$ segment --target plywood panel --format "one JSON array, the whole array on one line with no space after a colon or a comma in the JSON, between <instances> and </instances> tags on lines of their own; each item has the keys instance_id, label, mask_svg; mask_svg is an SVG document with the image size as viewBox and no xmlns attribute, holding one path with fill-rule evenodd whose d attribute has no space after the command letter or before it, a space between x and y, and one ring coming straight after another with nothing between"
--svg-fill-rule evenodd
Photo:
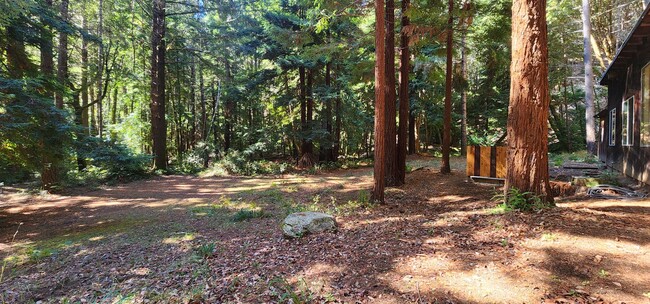
<instances>
[{"instance_id":1,"label":"plywood panel","mask_svg":"<svg viewBox=\"0 0 650 304\"><path fill-rule=\"evenodd\" d=\"M499 178L505 178L506 176L506 163L507 147L497 147L496 166L496 177Z\"/></svg>"},{"instance_id":2,"label":"plywood panel","mask_svg":"<svg viewBox=\"0 0 650 304\"><path fill-rule=\"evenodd\" d=\"M481 147L480 152L480 176L489 177L490 177L491 149L490 147Z\"/></svg>"},{"instance_id":3,"label":"plywood panel","mask_svg":"<svg viewBox=\"0 0 650 304\"><path fill-rule=\"evenodd\" d=\"M473 176L474 174L474 169L475 163L474 165L475 155L475 146L468 146L467 149L466 172L467 176Z\"/></svg>"}]
</instances>

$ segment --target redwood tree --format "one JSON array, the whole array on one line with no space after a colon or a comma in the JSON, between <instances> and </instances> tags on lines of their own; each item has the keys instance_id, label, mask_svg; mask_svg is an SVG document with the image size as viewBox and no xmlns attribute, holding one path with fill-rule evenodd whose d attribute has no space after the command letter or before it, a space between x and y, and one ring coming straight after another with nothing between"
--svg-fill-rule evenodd
<instances>
[{"instance_id":1,"label":"redwood tree","mask_svg":"<svg viewBox=\"0 0 650 304\"><path fill-rule=\"evenodd\" d=\"M452 81L453 55L452 51L453 35L453 10L454 4L453 0L449 0L448 9L448 22L446 48L446 70L445 93L444 118L443 119L443 132L442 155L442 162L440 172L443 173L450 173L451 171L450 167L451 133L451 115Z\"/></svg>"},{"instance_id":2,"label":"redwood tree","mask_svg":"<svg viewBox=\"0 0 650 304\"><path fill-rule=\"evenodd\" d=\"M151 103L150 107L151 113L151 121L153 145L154 163L155 168L165 170L167 166L166 137L165 102L165 5L165 0L154 0L153 4L153 26L151 42L152 48L151 81Z\"/></svg>"},{"instance_id":3,"label":"redwood tree","mask_svg":"<svg viewBox=\"0 0 650 304\"><path fill-rule=\"evenodd\" d=\"M385 147L386 143L385 139L386 131L385 127L386 99L386 76L385 53L386 46L385 43L385 9L383 0L375 0L376 27L375 32L375 111L374 132L375 136L374 163L374 182L372 200L380 202L384 202L385 172Z\"/></svg>"},{"instance_id":4,"label":"redwood tree","mask_svg":"<svg viewBox=\"0 0 650 304\"><path fill-rule=\"evenodd\" d=\"M512 50L510 99L507 126L508 141L507 164L507 172L504 190L507 196L510 189L515 188L523 192L531 192L546 201L551 202L552 198L550 191L548 169L548 127L547 123L549 104L547 34L546 19L546 0L514 0L512 6Z\"/></svg>"},{"instance_id":5,"label":"redwood tree","mask_svg":"<svg viewBox=\"0 0 650 304\"><path fill-rule=\"evenodd\" d=\"M386 20L385 35L385 62L386 68L385 72L386 82L385 94L386 102L385 116L386 138L385 136L386 144L385 148L386 152L385 158L386 172L386 186L397 186L397 165L395 161L396 157L396 137L397 133L396 126L396 90L395 67L395 33L394 0L386 0L386 6L385 10Z\"/></svg>"},{"instance_id":6,"label":"redwood tree","mask_svg":"<svg viewBox=\"0 0 650 304\"><path fill-rule=\"evenodd\" d=\"M402 0L401 10L402 16L401 21L402 29L400 35L400 47L399 102L399 118L398 135L397 156L396 160L397 168L396 183L400 185L405 183L407 144L408 140L407 136L410 107L409 102L409 72L410 68L409 51L409 39L405 29L409 24L409 19L406 13L409 6L409 0Z\"/></svg>"}]
</instances>

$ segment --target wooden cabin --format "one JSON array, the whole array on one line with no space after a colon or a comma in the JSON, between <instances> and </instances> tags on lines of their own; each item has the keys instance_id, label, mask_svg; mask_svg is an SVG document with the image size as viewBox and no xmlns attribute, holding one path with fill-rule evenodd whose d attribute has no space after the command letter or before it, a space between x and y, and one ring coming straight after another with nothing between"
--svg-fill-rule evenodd
<instances>
[{"instance_id":1,"label":"wooden cabin","mask_svg":"<svg viewBox=\"0 0 650 304\"><path fill-rule=\"evenodd\" d=\"M607 107L598 114L600 131L598 141L598 155L601 161L627 175L650 185L650 18L648 5L619 50L616 56L600 80L600 84L608 87Z\"/></svg>"}]
</instances>

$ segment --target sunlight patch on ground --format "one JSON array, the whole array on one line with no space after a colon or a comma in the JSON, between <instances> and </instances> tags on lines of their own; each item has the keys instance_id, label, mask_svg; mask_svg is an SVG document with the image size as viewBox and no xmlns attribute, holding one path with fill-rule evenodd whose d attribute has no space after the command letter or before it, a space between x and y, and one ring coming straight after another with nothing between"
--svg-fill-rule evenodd
<instances>
[{"instance_id":1,"label":"sunlight patch on ground","mask_svg":"<svg viewBox=\"0 0 650 304\"><path fill-rule=\"evenodd\" d=\"M403 293L414 293L433 294L439 292L450 292L454 295L459 296L465 301L480 303L503 303L520 302L527 298L526 302L536 302L541 296L540 288L544 290L545 286L533 285L534 279L525 276L515 278L509 273L504 273L491 261L477 264L450 260L444 256L421 255L407 260L395 266L396 272L390 285L396 290Z\"/></svg>"}]
</instances>

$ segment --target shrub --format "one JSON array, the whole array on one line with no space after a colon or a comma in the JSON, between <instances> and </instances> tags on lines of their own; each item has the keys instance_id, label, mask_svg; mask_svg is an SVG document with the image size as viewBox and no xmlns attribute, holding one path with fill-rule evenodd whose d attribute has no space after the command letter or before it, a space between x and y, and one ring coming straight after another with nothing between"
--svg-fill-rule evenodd
<instances>
[{"instance_id":1,"label":"shrub","mask_svg":"<svg viewBox=\"0 0 650 304\"><path fill-rule=\"evenodd\" d=\"M134 154L124 145L107 140L103 140L95 137L87 137L82 142L79 150L85 158L89 160L91 165L101 169L105 174L105 178L110 179L125 179L143 177L148 174L151 161L151 156L142 154Z\"/></svg>"},{"instance_id":2,"label":"shrub","mask_svg":"<svg viewBox=\"0 0 650 304\"><path fill-rule=\"evenodd\" d=\"M494 209L503 211L499 212L494 213L504 213L518 210L519 211L536 211L551 207L551 205L543 201L542 198L531 192L522 192L518 189L513 187L509 189L507 196L502 193L495 195L491 200L503 202Z\"/></svg>"}]
</instances>

